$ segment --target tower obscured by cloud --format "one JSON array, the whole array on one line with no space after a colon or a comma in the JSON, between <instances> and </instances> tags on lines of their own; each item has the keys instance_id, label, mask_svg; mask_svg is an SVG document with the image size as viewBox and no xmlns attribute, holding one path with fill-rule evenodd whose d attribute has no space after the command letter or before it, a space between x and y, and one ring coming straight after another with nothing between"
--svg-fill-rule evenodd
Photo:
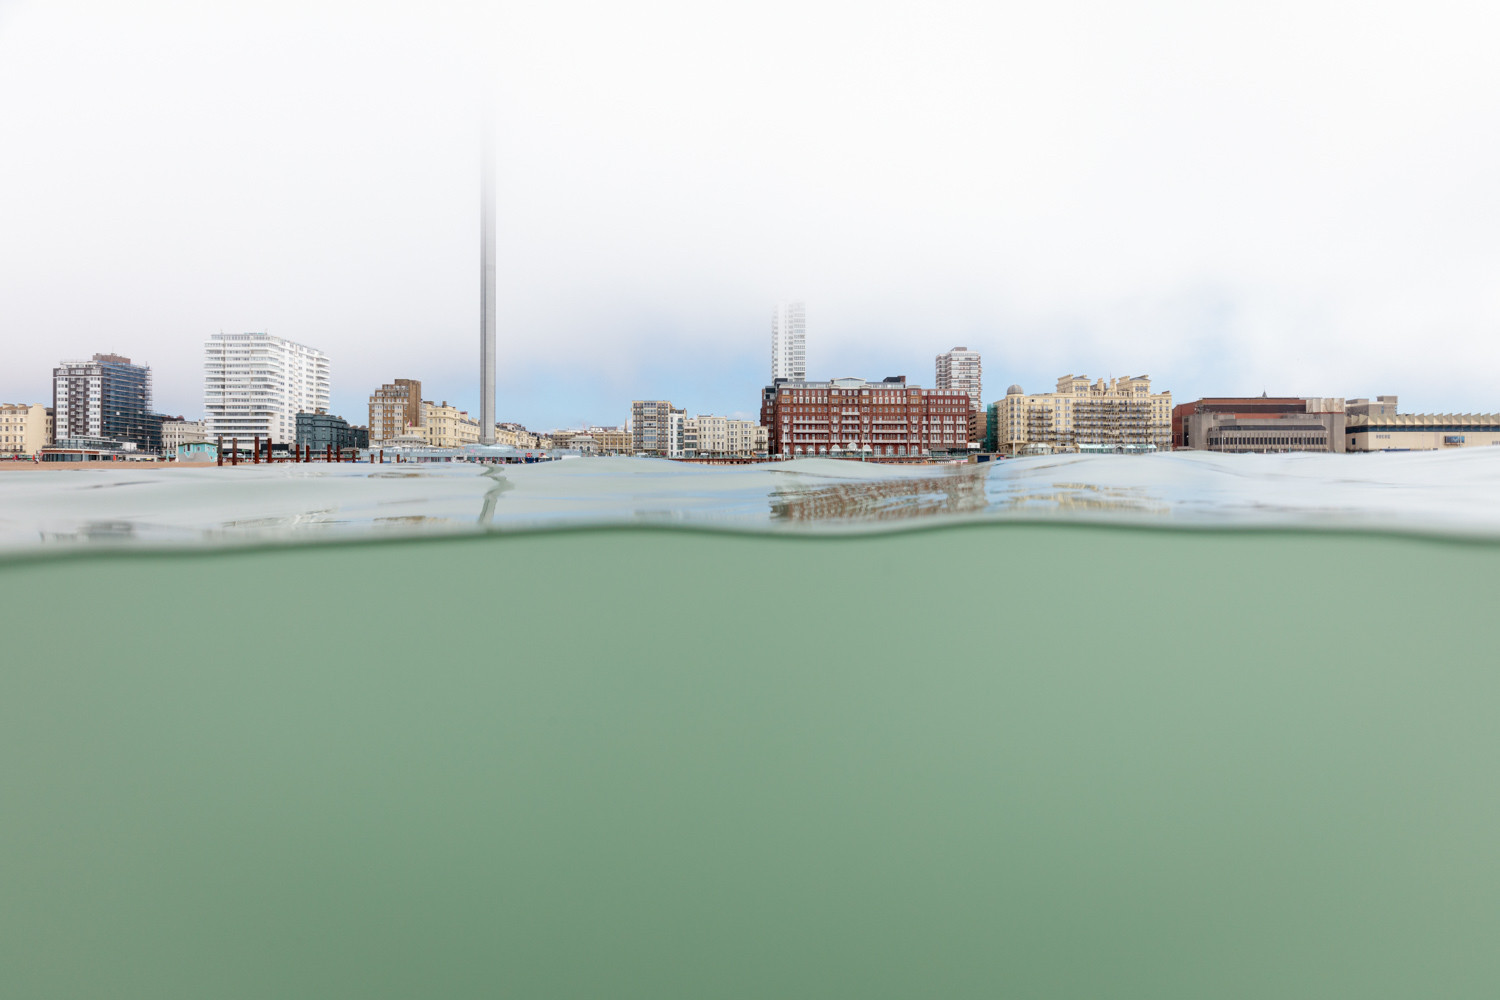
<instances>
[{"instance_id":1,"label":"tower obscured by cloud","mask_svg":"<svg viewBox=\"0 0 1500 1000\"><path fill-rule=\"evenodd\" d=\"M772 337L772 379L783 378L798 380L806 380L805 325L805 307L803 302L794 302L778 306L773 312Z\"/></svg>"}]
</instances>

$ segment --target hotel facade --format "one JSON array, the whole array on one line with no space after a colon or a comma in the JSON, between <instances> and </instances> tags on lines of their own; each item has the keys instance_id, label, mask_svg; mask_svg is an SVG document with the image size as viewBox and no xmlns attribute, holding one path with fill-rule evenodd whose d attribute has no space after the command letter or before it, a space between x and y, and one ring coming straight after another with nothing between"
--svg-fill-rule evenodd
<instances>
[{"instance_id":1,"label":"hotel facade","mask_svg":"<svg viewBox=\"0 0 1500 1000\"><path fill-rule=\"evenodd\" d=\"M1057 380L1055 392L1029 395L1018 385L1010 386L1004 399L989 405L986 421L986 450L1015 455L1075 452L1092 453L1147 453L1171 449L1172 393L1152 393L1149 376L1091 380L1086 376L1067 375Z\"/></svg>"},{"instance_id":2,"label":"hotel facade","mask_svg":"<svg viewBox=\"0 0 1500 1000\"><path fill-rule=\"evenodd\" d=\"M790 457L858 453L874 457L926 457L936 454L968 453L969 395L963 390L924 389L907 383L903 375L873 382L854 377L819 382L780 380L762 390L761 424L767 429L767 448L770 454Z\"/></svg>"},{"instance_id":3,"label":"hotel facade","mask_svg":"<svg viewBox=\"0 0 1500 1000\"><path fill-rule=\"evenodd\" d=\"M683 457L733 457L746 458L766 454L768 441L767 428L751 421L711 415L701 415L683 420Z\"/></svg>"}]
</instances>

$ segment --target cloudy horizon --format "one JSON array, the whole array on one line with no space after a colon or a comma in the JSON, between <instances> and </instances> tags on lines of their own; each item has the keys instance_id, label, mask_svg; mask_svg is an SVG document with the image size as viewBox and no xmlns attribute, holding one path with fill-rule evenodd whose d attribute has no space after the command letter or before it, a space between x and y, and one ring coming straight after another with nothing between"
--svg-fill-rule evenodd
<instances>
[{"instance_id":1,"label":"cloudy horizon","mask_svg":"<svg viewBox=\"0 0 1500 1000\"><path fill-rule=\"evenodd\" d=\"M1500 290L1500 67L1488 52L1500 19L1486 4L1286 4L1229 12L1176 3L1027 5L909 4L684 5L430 5L272 4L228 12L157 0L130 5L0 0L0 340L0 402L50 401L50 369L62 359L113 351L153 365L158 410L201 416L201 345L212 333L264 330L326 351L333 366L333 411L363 424L369 391L397 377L421 379L426 397L478 411L478 120L487 100L498 120L498 418L541 428L624 422L631 398L669 398L690 411L753 415L769 371L770 312L779 300L807 302L809 377L904 375L930 385L935 354L961 344L983 353L986 401L1014 382L1039 392L1063 374L1146 375L1181 402L1209 394L1399 395L1403 411L1500 411Z\"/></svg>"}]
</instances>

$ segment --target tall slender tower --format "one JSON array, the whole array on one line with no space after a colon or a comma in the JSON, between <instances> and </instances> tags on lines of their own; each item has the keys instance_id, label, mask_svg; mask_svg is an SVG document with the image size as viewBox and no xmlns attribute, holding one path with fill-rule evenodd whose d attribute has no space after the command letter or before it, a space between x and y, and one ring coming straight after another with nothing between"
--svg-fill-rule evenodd
<instances>
[{"instance_id":1,"label":"tall slender tower","mask_svg":"<svg viewBox=\"0 0 1500 1000\"><path fill-rule=\"evenodd\" d=\"M481 354L480 443L488 445L495 444L495 388L496 366L495 295L495 265L494 258L495 226L493 133L490 116L486 114L483 126L481 177Z\"/></svg>"},{"instance_id":2,"label":"tall slender tower","mask_svg":"<svg viewBox=\"0 0 1500 1000\"><path fill-rule=\"evenodd\" d=\"M806 380L805 341L805 308L802 301L776 307L773 313L772 342L772 378L786 378L796 380Z\"/></svg>"}]
</instances>

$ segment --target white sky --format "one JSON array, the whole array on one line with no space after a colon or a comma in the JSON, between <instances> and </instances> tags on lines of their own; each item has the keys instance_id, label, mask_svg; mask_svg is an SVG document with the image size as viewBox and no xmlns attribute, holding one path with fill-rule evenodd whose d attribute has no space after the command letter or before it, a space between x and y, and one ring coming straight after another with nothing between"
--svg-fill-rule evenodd
<instances>
[{"instance_id":1,"label":"white sky","mask_svg":"<svg viewBox=\"0 0 1500 1000\"><path fill-rule=\"evenodd\" d=\"M622 421L632 397L666 396L696 412L753 412L769 367L769 314L778 298L807 300L811 377L906 375L930 385L933 354L960 343L983 352L987 400L1015 381L1039 391L1061 374L1148 374L1180 399L1228 393L1401 394L1403 410L1500 410L1500 5L1492 3L996 3L768 3L257 4L0 2L0 401L44 401L57 360L113 350L154 365L160 410L201 414L200 343L210 332L263 329L325 349L334 363L334 409L362 423L369 389L394 377L421 377L427 396L477 407L477 128L483 95L491 94L499 124L501 416L539 426Z\"/></svg>"}]
</instances>

